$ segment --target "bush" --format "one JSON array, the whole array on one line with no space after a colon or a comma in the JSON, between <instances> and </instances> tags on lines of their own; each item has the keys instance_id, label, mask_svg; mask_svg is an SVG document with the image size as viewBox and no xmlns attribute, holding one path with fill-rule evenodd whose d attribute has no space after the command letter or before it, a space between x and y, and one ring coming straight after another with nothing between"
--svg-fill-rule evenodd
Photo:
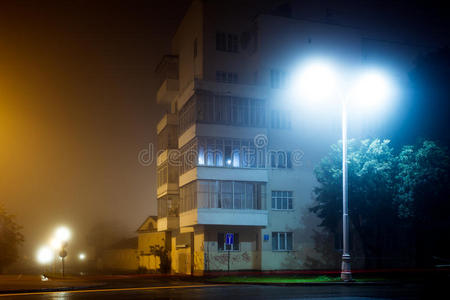
<instances>
[{"instance_id":1,"label":"bush","mask_svg":"<svg viewBox=\"0 0 450 300\"><path fill-rule=\"evenodd\" d=\"M156 256L160 258L160 267L159 271L162 273L169 273L171 269L171 263L169 253L169 251L162 246L158 245L154 246L150 246L150 254Z\"/></svg>"}]
</instances>

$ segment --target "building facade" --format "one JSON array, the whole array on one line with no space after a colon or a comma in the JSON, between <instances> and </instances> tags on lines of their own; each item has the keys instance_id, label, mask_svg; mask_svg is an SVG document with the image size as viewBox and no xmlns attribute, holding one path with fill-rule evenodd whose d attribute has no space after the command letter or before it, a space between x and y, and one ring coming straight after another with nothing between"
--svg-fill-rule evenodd
<instances>
[{"instance_id":1,"label":"building facade","mask_svg":"<svg viewBox=\"0 0 450 300\"><path fill-rule=\"evenodd\" d=\"M326 153L327 146L339 139L339 116L334 109L320 111L320 117L302 113L286 90L298 62L315 53L332 57L348 65L361 64L361 36L357 30L326 24L309 22L290 18L259 13L253 7L242 5L239 10L227 1L193 1L173 38L171 53L163 57L156 70L161 82L155 100L168 110L157 125L158 142L157 169L158 232L169 232L172 267L173 273L202 274L209 271L232 270L288 270L305 268L308 258L321 259L315 252L311 234L318 222L307 209L311 206L313 189L315 185L313 167L322 154L315 150L321 147ZM320 147L316 138L319 133L322 137Z\"/></svg>"}]
</instances>

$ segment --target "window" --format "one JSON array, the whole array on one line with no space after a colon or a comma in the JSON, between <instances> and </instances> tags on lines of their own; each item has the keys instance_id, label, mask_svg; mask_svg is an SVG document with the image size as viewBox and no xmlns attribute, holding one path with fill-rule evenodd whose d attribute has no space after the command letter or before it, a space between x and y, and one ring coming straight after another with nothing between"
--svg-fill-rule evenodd
<instances>
[{"instance_id":1,"label":"window","mask_svg":"<svg viewBox=\"0 0 450 300\"><path fill-rule=\"evenodd\" d=\"M166 164L158 168L157 175L157 187L159 187L163 185L168 183L168 165Z\"/></svg>"},{"instance_id":2,"label":"window","mask_svg":"<svg viewBox=\"0 0 450 300\"><path fill-rule=\"evenodd\" d=\"M272 110L271 115L271 128L276 129L290 129L291 127L291 115L289 111L282 111Z\"/></svg>"},{"instance_id":3,"label":"window","mask_svg":"<svg viewBox=\"0 0 450 300\"><path fill-rule=\"evenodd\" d=\"M238 36L235 34L226 33L222 32L216 32L216 50L228 52L232 52L237 53L238 51Z\"/></svg>"},{"instance_id":4,"label":"window","mask_svg":"<svg viewBox=\"0 0 450 300\"><path fill-rule=\"evenodd\" d=\"M238 81L238 74L234 72L216 71L216 81L218 82L233 83L237 83Z\"/></svg>"},{"instance_id":5,"label":"window","mask_svg":"<svg viewBox=\"0 0 450 300\"><path fill-rule=\"evenodd\" d=\"M179 208L179 203L178 196L176 195L170 195L170 194L157 199L158 209L158 217L177 216L178 216Z\"/></svg>"},{"instance_id":6,"label":"window","mask_svg":"<svg viewBox=\"0 0 450 300\"><path fill-rule=\"evenodd\" d=\"M293 233L291 232L272 232L272 250L275 251L289 251L293 250Z\"/></svg>"},{"instance_id":7,"label":"window","mask_svg":"<svg viewBox=\"0 0 450 300\"><path fill-rule=\"evenodd\" d=\"M289 210L293 209L293 192L291 191L272 191L271 206L272 209L277 210Z\"/></svg>"},{"instance_id":8,"label":"window","mask_svg":"<svg viewBox=\"0 0 450 300\"><path fill-rule=\"evenodd\" d=\"M198 145L197 139L194 139L186 145L181 149L180 163L179 174L181 175L196 167L198 165L205 165L204 151L205 152L204 144ZM204 154L200 157L201 152Z\"/></svg>"},{"instance_id":9,"label":"window","mask_svg":"<svg viewBox=\"0 0 450 300\"><path fill-rule=\"evenodd\" d=\"M195 123L196 119L196 100L194 95L190 100L188 100L186 104L181 108L179 115L179 133L180 135Z\"/></svg>"},{"instance_id":10,"label":"window","mask_svg":"<svg viewBox=\"0 0 450 300\"><path fill-rule=\"evenodd\" d=\"M270 166L273 168L288 168L288 169L292 168L292 153L289 151L270 151Z\"/></svg>"},{"instance_id":11,"label":"window","mask_svg":"<svg viewBox=\"0 0 450 300\"><path fill-rule=\"evenodd\" d=\"M183 164L180 172L183 174L196 166L232 167L235 168L265 168L265 158L266 148L256 148L253 140L245 139L215 138L198 137L185 146L181 149L182 153L181 157ZM198 164L194 164L196 160ZM196 147L198 147L196 152Z\"/></svg>"},{"instance_id":12,"label":"window","mask_svg":"<svg viewBox=\"0 0 450 300\"><path fill-rule=\"evenodd\" d=\"M183 212L198 208L197 207L197 204L196 181L194 181L180 188L180 212Z\"/></svg>"},{"instance_id":13,"label":"window","mask_svg":"<svg viewBox=\"0 0 450 300\"><path fill-rule=\"evenodd\" d=\"M233 233L233 244L231 245L227 245L226 242L226 233L218 233L217 237L218 245L218 251L239 251L240 249L239 237L239 233Z\"/></svg>"},{"instance_id":14,"label":"window","mask_svg":"<svg viewBox=\"0 0 450 300\"><path fill-rule=\"evenodd\" d=\"M233 209L247 209L258 210L265 209L266 196L264 183L253 182L233 181L198 180L196 180L180 188L180 211L183 212L198 208L210 208Z\"/></svg>"},{"instance_id":15,"label":"window","mask_svg":"<svg viewBox=\"0 0 450 300\"><path fill-rule=\"evenodd\" d=\"M181 108L179 115L179 136L183 133L195 123L208 123L229 125L238 126L261 127L265 127L266 114L265 105L265 101L261 99L256 99L239 97L223 96L216 96L197 93Z\"/></svg>"},{"instance_id":16,"label":"window","mask_svg":"<svg viewBox=\"0 0 450 300\"><path fill-rule=\"evenodd\" d=\"M286 88L287 84L287 73L284 71L279 70L275 69L271 69L270 72L270 80L271 88L275 88L278 89L282 88Z\"/></svg>"}]
</instances>

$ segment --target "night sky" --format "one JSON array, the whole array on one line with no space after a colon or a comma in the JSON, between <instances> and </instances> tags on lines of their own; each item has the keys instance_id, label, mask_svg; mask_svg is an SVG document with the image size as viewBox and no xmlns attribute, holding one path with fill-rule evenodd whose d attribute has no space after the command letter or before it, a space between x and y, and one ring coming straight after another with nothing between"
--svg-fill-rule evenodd
<instances>
[{"instance_id":1,"label":"night sky","mask_svg":"<svg viewBox=\"0 0 450 300\"><path fill-rule=\"evenodd\" d=\"M170 50L170 40L190 1L177 1L169 4L164 1L108 1L108 5L95 1L1 1L0 8L0 148L0 198L8 211L15 214L19 223L23 225L27 246L34 250L40 244L46 243L55 226L64 224L73 228L74 245L82 243L86 232L99 221L108 220L118 223L126 233L134 232L147 215L156 214L154 166L140 166L137 157L139 151L155 140L155 126L162 112L155 104L156 84L154 70L161 57Z\"/></svg>"},{"instance_id":2,"label":"night sky","mask_svg":"<svg viewBox=\"0 0 450 300\"><path fill-rule=\"evenodd\" d=\"M108 220L115 223L126 234L133 232L146 216L156 213L154 165L146 167L139 164L137 157L140 150L147 148L149 143L155 142L155 126L163 112L155 103L155 94L158 87L153 71L162 56L170 52L170 40L191 1L148 1L0 1L0 200L25 228L26 248L34 250L40 244L45 243L55 226L63 224L73 228L75 242L81 247L87 232L100 221ZM392 30L408 33L408 40L414 39L414 35L428 38L436 45L445 45L449 28L442 28L442 24L448 24L448 15L432 3L409 7L404 13L398 0L392 10L381 1L369 1L389 17L390 22L399 25ZM366 25L375 27L383 23L383 14L378 15L367 5L368 1L348 1L343 7L349 16L359 17L352 25L361 24L361 16L369 16ZM305 3L305 17L320 18L316 13L317 7ZM351 8L355 3L365 14ZM430 40L416 41L430 44ZM338 9L332 13L342 14Z\"/></svg>"}]
</instances>

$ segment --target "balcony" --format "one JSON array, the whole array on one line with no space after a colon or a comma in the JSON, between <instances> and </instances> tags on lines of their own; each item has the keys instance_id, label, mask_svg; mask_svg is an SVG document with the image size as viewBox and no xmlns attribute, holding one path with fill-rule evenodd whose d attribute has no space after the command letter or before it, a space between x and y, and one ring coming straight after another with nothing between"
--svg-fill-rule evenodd
<instances>
[{"instance_id":1,"label":"balcony","mask_svg":"<svg viewBox=\"0 0 450 300\"><path fill-rule=\"evenodd\" d=\"M168 79L164 80L162 84L158 90L156 99L158 104L170 104L174 98L175 98L178 93L178 81L177 79L173 79L167 78Z\"/></svg>"},{"instance_id":2,"label":"balcony","mask_svg":"<svg viewBox=\"0 0 450 300\"><path fill-rule=\"evenodd\" d=\"M161 60L156 69L156 73L160 83L160 87L157 93L157 104L169 104L174 99L177 94L179 89L178 76L178 57L171 55L165 55Z\"/></svg>"},{"instance_id":3,"label":"balcony","mask_svg":"<svg viewBox=\"0 0 450 300\"><path fill-rule=\"evenodd\" d=\"M214 167L196 167L192 169L179 176L179 186L183 186L193 181L198 180L226 180L247 181L268 182L268 173L267 169L247 168L236 168Z\"/></svg>"},{"instance_id":4,"label":"balcony","mask_svg":"<svg viewBox=\"0 0 450 300\"><path fill-rule=\"evenodd\" d=\"M184 227L196 225L225 225L248 226L267 226L268 222L268 214L267 210L246 210L213 208L198 208L180 214L180 227Z\"/></svg>"},{"instance_id":5,"label":"balcony","mask_svg":"<svg viewBox=\"0 0 450 300\"><path fill-rule=\"evenodd\" d=\"M167 162L175 166L178 166L179 156L179 151L176 149L167 149L165 150L160 150L157 157L157 167L158 167Z\"/></svg>"},{"instance_id":6,"label":"balcony","mask_svg":"<svg viewBox=\"0 0 450 300\"><path fill-rule=\"evenodd\" d=\"M177 229L179 226L179 218L175 216L168 216L166 217L158 218L157 223L157 230L160 231L165 231Z\"/></svg>"},{"instance_id":7,"label":"balcony","mask_svg":"<svg viewBox=\"0 0 450 300\"><path fill-rule=\"evenodd\" d=\"M157 231L164 231L177 229L179 226L179 199L177 194L170 194L172 195L167 195L158 199L158 210Z\"/></svg>"},{"instance_id":8,"label":"balcony","mask_svg":"<svg viewBox=\"0 0 450 300\"><path fill-rule=\"evenodd\" d=\"M268 221L268 213L266 209L266 184L262 182L227 181L207 180L198 180L185 185L180 190L180 227L184 227L198 225L231 225L254 226L266 226Z\"/></svg>"}]
</instances>

